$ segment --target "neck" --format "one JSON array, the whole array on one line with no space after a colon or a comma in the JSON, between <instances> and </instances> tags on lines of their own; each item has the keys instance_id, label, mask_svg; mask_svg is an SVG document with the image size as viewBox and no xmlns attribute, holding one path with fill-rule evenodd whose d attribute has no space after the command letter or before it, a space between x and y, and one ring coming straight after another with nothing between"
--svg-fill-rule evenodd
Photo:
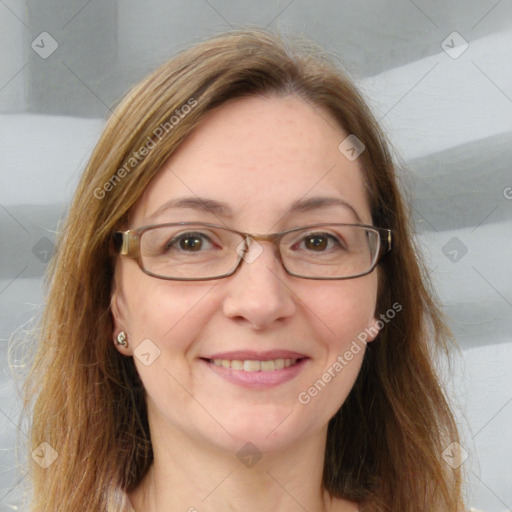
<instances>
[{"instance_id":1,"label":"neck","mask_svg":"<svg viewBox=\"0 0 512 512\"><path fill-rule=\"evenodd\" d=\"M155 458L152 467L138 488L129 497L136 511L153 512L173 511L202 512L223 512L230 511L259 512L263 510L294 512L325 512L334 510L332 501L322 485L322 479L326 431L318 432L301 441L300 445L261 454L253 447L242 448L237 454L218 447L212 447L179 431L174 431L170 437L168 427L164 437L159 429L153 427L151 432ZM353 510L345 507L339 510Z\"/></svg>"}]
</instances>

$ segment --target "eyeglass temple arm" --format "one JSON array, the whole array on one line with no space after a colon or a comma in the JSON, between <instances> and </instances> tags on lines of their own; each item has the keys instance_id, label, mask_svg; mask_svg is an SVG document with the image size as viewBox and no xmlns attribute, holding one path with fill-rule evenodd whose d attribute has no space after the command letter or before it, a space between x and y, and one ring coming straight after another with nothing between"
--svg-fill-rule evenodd
<instances>
[{"instance_id":1,"label":"eyeglass temple arm","mask_svg":"<svg viewBox=\"0 0 512 512\"><path fill-rule=\"evenodd\" d=\"M386 254L384 253L390 252L393 246L393 234L391 230L390 229L386 229L383 231L381 231L381 240L385 241L385 246L384 244L381 250L381 254Z\"/></svg>"},{"instance_id":2,"label":"eyeglass temple arm","mask_svg":"<svg viewBox=\"0 0 512 512\"><path fill-rule=\"evenodd\" d=\"M137 251L139 242L139 237L135 234L127 231L125 232L115 232L113 237L114 247L117 252L122 255L125 255L132 258L136 258Z\"/></svg>"}]
</instances>

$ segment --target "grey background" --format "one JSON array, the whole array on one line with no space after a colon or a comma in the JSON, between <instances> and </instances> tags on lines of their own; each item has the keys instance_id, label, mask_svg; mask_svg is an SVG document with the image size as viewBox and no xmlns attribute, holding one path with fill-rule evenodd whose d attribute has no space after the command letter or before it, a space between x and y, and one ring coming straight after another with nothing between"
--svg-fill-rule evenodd
<instances>
[{"instance_id":1,"label":"grey background","mask_svg":"<svg viewBox=\"0 0 512 512\"><path fill-rule=\"evenodd\" d=\"M16 510L26 481L16 464L16 436L25 441L25 428L18 424L20 402L7 360L7 343L12 333L40 311L43 301L41 278L52 250L58 219L64 213L86 161L112 108L127 90L177 50L218 32L248 25L266 27L311 38L326 48L353 75L390 137L402 163L402 178L413 206L419 241L462 351L443 372L461 425L469 506L488 511L512 510L512 420L512 330L512 149L512 2L508 0L429 1L419 0L308 1L304 0L230 2L225 0L162 1L107 0L37 1L0 0L0 141L2 145L0 201L0 510ZM460 56L456 54L464 40L469 46Z\"/></svg>"}]
</instances>

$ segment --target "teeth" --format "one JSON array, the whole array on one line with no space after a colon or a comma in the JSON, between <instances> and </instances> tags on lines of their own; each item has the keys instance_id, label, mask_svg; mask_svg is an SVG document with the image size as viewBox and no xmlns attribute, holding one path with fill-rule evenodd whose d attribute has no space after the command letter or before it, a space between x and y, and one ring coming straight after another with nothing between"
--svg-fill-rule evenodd
<instances>
[{"instance_id":1,"label":"teeth","mask_svg":"<svg viewBox=\"0 0 512 512\"><path fill-rule=\"evenodd\" d=\"M260 371L261 369L261 362L257 360L245 360L243 363L243 370L247 372L247 371L252 372Z\"/></svg>"},{"instance_id":2,"label":"teeth","mask_svg":"<svg viewBox=\"0 0 512 512\"><path fill-rule=\"evenodd\" d=\"M270 360L268 361L261 361L261 371L273 371L275 368L275 362L274 360Z\"/></svg>"},{"instance_id":3,"label":"teeth","mask_svg":"<svg viewBox=\"0 0 512 512\"><path fill-rule=\"evenodd\" d=\"M285 362L285 360L283 359L278 359L274 361L275 365L275 369L280 369L284 368Z\"/></svg>"},{"instance_id":4,"label":"teeth","mask_svg":"<svg viewBox=\"0 0 512 512\"><path fill-rule=\"evenodd\" d=\"M235 360L231 361L231 368L237 370L242 370L244 367L244 362L239 360Z\"/></svg>"},{"instance_id":5,"label":"teeth","mask_svg":"<svg viewBox=\"0 0 512 512\"><path fill-rule=\"evenodd\" d=\"M264 371L264 372L277 370L285 368L295 364L299 359L279 359L263 361L257 360L235 360L215 359L209 361L214 363L214 365L235 370L242 370L248 372Z\"/></svg>"}]
</instances>

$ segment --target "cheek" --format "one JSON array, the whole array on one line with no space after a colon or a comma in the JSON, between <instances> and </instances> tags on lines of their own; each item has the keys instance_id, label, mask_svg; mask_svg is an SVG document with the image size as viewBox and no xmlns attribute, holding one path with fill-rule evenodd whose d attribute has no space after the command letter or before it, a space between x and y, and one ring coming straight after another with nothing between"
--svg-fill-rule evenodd
<instances>
[{"instance_id":1,"label":"cheek","mask_svg":"<svg viewBox=\"0 0 512 512\"><path fill-rule=\"evenodd\" d=\"M360 278L343 281L326 281L325 285L317 288L313 294L309 293L308 300L304 302L317 319L316 323L325 334L324 338L331 349L341 350L363 331L372 325L372 321L374 316L377 296L377 277L374 273Z\"/></svg>"},{"instance_id":2,"label":"cheek","mask_svg":"<svg viewBox=\"0 0 512 512\"><path fill-rule=\"evenodd\" d=\"M132 339L135 335L134 347L146 339L153 341L162 352L162 356L186 352L197 338L213 312L218 306L211 299L210 291L213 285L203 283L195 285L159 280L147 276L143 276L135 279L128 280L129 285L125 286L126 294L129 298L129 321Z\"/></svg>"},{"instance_id":3,"label":"cheek","mask_svg":"<svg viewBox=\"0 0 512 512\"><path fill-rule=\"evenodd\" d=\"M311 296L307 304L310 309L310 318L315 322L318 339L323 346L319 359L311 374L300 381L300 392L296 398L299 403L310 416L327 423L335 415L348 396L359 374L367 345L359 337L371 325L375 310L377 290L377 279L371 275L363 278L334 283L332 282Z\"/></svg>"},{"instance_id":4,"label":"cheek","mask_svg":"<svg viewBox=\"0 0 512 512\"><path fill-rule=\"evenodd\" d=\"M197 354L196 342L204 331L211 316L218 306L211 299L211 284L192 285L175 282L159 281L148 276L149 283L143 278L133 281L126 289L130 297L130 327L135 335L134 346L134 361L148 395L153 401L155 406L166 412L185 407L190 397L184 390L192 390L191 367ZM142 355L150 353L148 365Z\"/></svg>"}]
</instances>

